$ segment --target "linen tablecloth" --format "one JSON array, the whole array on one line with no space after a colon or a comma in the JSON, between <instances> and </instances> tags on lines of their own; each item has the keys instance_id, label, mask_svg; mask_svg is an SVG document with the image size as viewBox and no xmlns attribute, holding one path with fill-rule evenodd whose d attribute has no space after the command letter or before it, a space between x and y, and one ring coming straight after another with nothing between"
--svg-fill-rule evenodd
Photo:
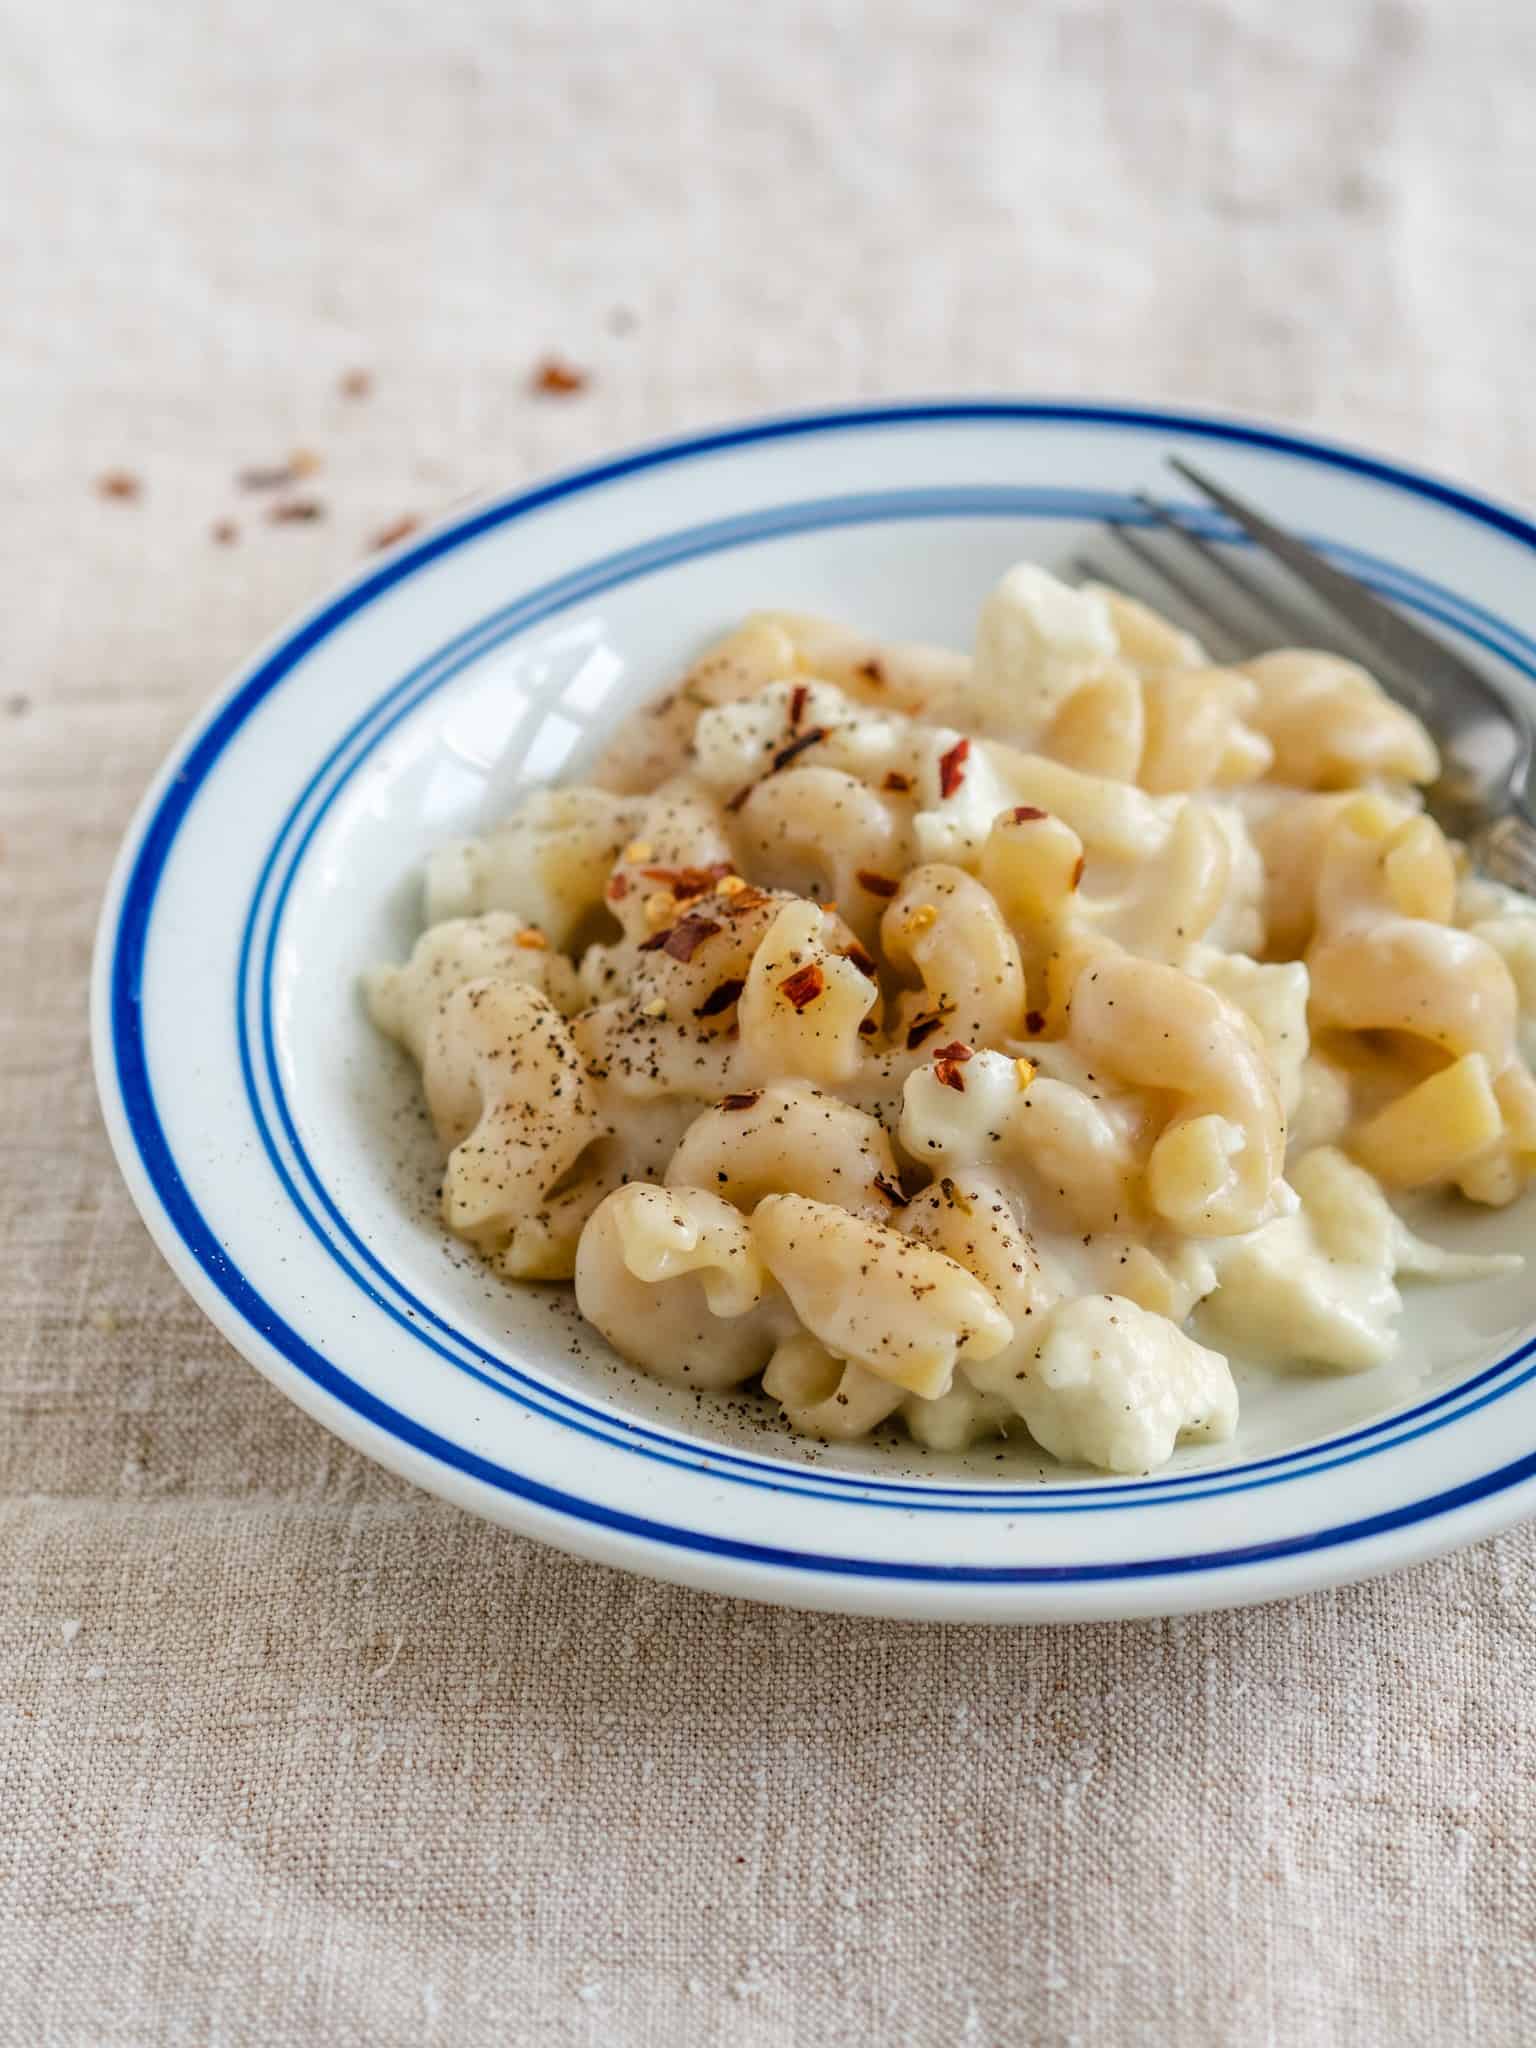
<instances>
[{"instance_id":1,"label":"linen tablecloth","mask_svg":"<svg viewBox=\"0 0 1536 2048\"><path fill-rule=\"evenodd\" d=\"M0 10L0 831L0 1206L0 2043L390 2044L1229 2043L1523 2043L1536 2025L1535 1538L1529 1529L1392 1580L1254 1611L1164 1623L986 1632L803 1617L672 1590L567 1560L421 1497L306 1421L211 1333L152 1250L108 1159L88 1070L84 993L94 917L114 845L162 751L232 664L399 519L637 438L758 409L921 390L1027 389L1202 401L1343 432L1531 500L1536 490L1529 351L1536 309L1536 15L1524 0L985 6L867 0L832 8L669 4L239 6L12 2ZM299 451L324 462L291 491L323 516L275 523L235 475ZM590 377L567 395L529 386L549 353Z\"/></svg>"}]
</instances>

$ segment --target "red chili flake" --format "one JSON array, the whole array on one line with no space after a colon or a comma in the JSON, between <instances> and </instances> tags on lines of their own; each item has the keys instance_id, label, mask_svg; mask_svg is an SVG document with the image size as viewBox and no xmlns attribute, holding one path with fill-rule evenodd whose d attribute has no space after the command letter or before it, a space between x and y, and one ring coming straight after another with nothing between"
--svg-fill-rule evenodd
<instances>
[{"instance_id":1,"label":"red chili flake","mask_svg":"<svg viewBox=\"0 0 1536 2048\"><path fill-rule=\"evenodd\" d=\"M672 958L681 962L688 962L694 953L707 939L719 933L722 928L717 921L690 914L674 926L665 935L663 950Z\"/></svg>"},{"instance_id":2,"label":"red chili flake","mask_svg":"<svg viewBox=\"0 0 1536 2048\"><path fill-rule=\"evenodd\" d=\"M774 755L770 772L778 772L787 766L802 753L827 737L827 727L813 727L790 742Z\"/></svg>"},{"instance_id":3,"label":"red chili flake","mask_svg":"<svg viewBox=\"0 0 1536 2048\"><path fill-rule=\"evenodd\" d=\"M608 900L617 902L623 900L629 892L630 885L627 877L622 873L614 873L607 886L606 893Z\"/></svg>"},{"instance_id":4,"label":"red chili flake","mask_svg":"<svg viewBox=\"0 0 1536 2048\"><path fill-rule=\"evenodd\" d=\"M421 523L415 515L404 514L375 532L370 541L370 547L375 551L381 551L396 544L416 531Z\"/></svg>"},{"instance_id":5,"label":"red chili flake","mask_svg":"<svg viewBox=\"0 0 1536 2048\"><path fill-rule=\"evenodd\" d=\"M877 972L877 963L871 954L857 941L853 941L843 952L842 956L850 961L866 978L875 979Z\"/></svg>"},{"instance_id":6,"label":"red chili flake","mask_svg":"<svg viewBox=\"0 0 1536 2048\"><path fill-rule=\"evenodd\" d=\"M889 1176L880 1173L874 1177L873 1186L894 1207L908 1206L908 1199L899 1186Z\"/></svg>"},{"instance_id":7,"label":"red chili flake","mask_svg":"<svg viewBox=\"0 0 1536 2048\"><path fill-rule=\"evenodd\" d=\"M710 892L716 882L734 871L728 860L708 865L676 868L646 867L641 870L642 876L667 888L681 901Z\"/></svg>"},{"instance_id":8,"label":"red chili flake","mask_svg":"<svg viewBox=\"0 0 1536 2048\"><path fill-rule=\"evenodd\" d=\"M588 373L556 356L547 356L536 365L531 378L532 388L540 394L564 396L576 394L585 389L590 380Z\"/></svg>"},{"instance_id":9,"label":"red chili flake","mask_svg":"<svg viewBox=\"0 0 1536 2048\"><path fill-rule=\"evenodd\" d=\"M1013 821L1018 823L1042 820L1049 815L1047 811L1041 808L1029 805L1021 805L1013 809L1010 815Z\"/></svg>"},{"instance_id":10,"label":"red chili flake","mask_svg":"<svg viewBox=\"0 0 1536 2048\"><path fill-rule=\"evenodd\" d=\"M702 1018L719 1015L737 1002L746 985L742 979L734 978L721 982L694 1011L695 1016Z\"/></svg>"},{"instance_id":11,"label":"red chili flake","mask_svg":"<svg viewBox=\"0 0 1536 2048\"><path fill-rule=\"evenodd\" d=\"M874 658L858 663L856 673L872 684L878 686L883 686L886 680L882 664Z\"/></svg>"},{"instance_id":12,"label":"red chili flake","mask_svg":"<svg viewBox=\"0 0 1536 2048\"><path fill-rule=\"evenodd\" d=\"M99 495L105 498L126 501L136 500L142 493L141 480L134 473L124 470L111 470L98 477L95 487Z\"/></svg>"},{"instance_id":13,"label":"red chili flake","mask_svg":"<svg viewBox=\"0 0 1536 2048\"><path fill-rule=\"evenodd\" d=\"M747 913L773 901L768 893L750 886L724 899L724 913L732 916Z\"/></svg>"},{"instance_id":14,"label":"red chili flake","mask_svg":"<svg viewBox=\"0 0 1536 2048\"><path fill-rule=\"evenodd\" d=\"M907 1050L914 1050L921 1046L934 1032L941 1028L942 1018L937 1015L917 1018L909 1028L906 1040Z\"/></svg>"},{"instance_id":15,"label":"red chili flake","mask_svg":"<svg viewBox=\"0 0 1536 2048\"><path fill-rule=\"evenodd\" d=\"M755 784L747 784L725 802L724 808L729 812L738 812L744 805L752 793Z\"/></svg>"},{"instance_id":16,"label":"red chili flake","mask_svg":"<svg viewBox=\"0 0 1536 2048\"><path fill-rule=\"evenodd\" d=\"M760 1091L727 1094L718 1105L721 1109L731 1111L743 1111L753 1106L760 1098Z\"/></svg>"},{"instance_id":17,"label":"red chili flake","mask_svg":"<svg viewBox=\"0 0 1536 2048\"><path fill-rule=\"evenodd\" d=\"M826 980L819 964L811 963L792 973L779 984L780 990L798 1013L823 994Z\"/></svg>"},{"instance_id":18,"label":"red chili flake","mask_svg":"<svg viewBox=\"0 0 1536 2048\"><path fill-rule=\"evenodd\" d=\"M237 471L236 481L239 488L248 491L261 491L281 488L295 480L295 472L288 463L250 466Z\"/></svg>"},{"instance_id":19,"label":"red chili flake","mask_svg":"<svg viewBox=\"0 0 1536 2048\"><path fill-rule=\"evenodd\" d=\"M1075 864L1071 880L1071 888L1075 890L1080 885L1085 869L1085 857L1080 855Z\"/></svg>"},{"instance_id":20,"label":"red chili flake","mask_svg":"<svg viewBox=\"0 0 1536 2048\"><path fill-rule=\"evenodd\" d=\"M339 389L342 396L353 399L361 399L369 396L373 388L373 374L364 368L353 368L343 373L339 381Z\"/></svg>"},{"instance_id":21,"label":"red chili flake","mask_svg":"<svg viewBox=\"0 0 1536 2048\"><path fill-rule=\"evenodd\" d=\"M946 799L954 794L961 786L965 778L964 765L969 755L970 745L969 739L963 737L941 757L939 764L941 797Z\"/></svg>"},{"instance_id":22,"label":"red chili flake","mask_svg":"<svg viewBox=\"0 0 1536 2048\"><path fill-rule=\"evenodd\" d=\"M211 538L216 544L225 546L234 544L239 537L239 528L233 520L221 519L213 524L210 530Z\"/></svg>"},{"instance_id":23,"label":"red chili flake","mask_svg":"<svg viewBox=\"0 0 1536 2048\"><path fill-rule=\"evenodd\" d=\"M894 897L897 892L899 884L896 880L872 870L861 869L856 872L856 878L861 886L872 895L887 899Z\"/></svg>"},{"instance_id":24,"label":"red chili flake","mask_svg":"<svg viewBox=\"0 0 1536 2048\"><path fill-rule=\"evenodd\" d=\"M940 1083L960 1092L965 1092L964 1078L959 1070L961 1065L973 1057L972 1049L961 1042L956 1041L934 1054L934 1066L936 1078Z\"/></svg>"},{"instance_id":25,"label":"red chili flake","mask_svg":"<svg viewBox=\"0 0 1536 2048\"><path fill-rule=\"evenodd\" d=\"M902 771L891 770L886 774L883 784L884 789L898 793L910 792L912 785L912 779Z\"/></svg>"},{"instance_id":26,"label":"red chili flake","mask_svg":"<svg viewBox=\"0 0 1536 2048\"><path fill-rule=\"evenodd\" d=\"M797 728L803 715L808 698L808 686L799 683L793 689L790 702L789 712L791 729Z\"/></svg>"},{"instance_id":27,"label":"red chili flake","mask_svg":"<svg viewBox=\"0 0 1536 2048\"><path fill-rule=\"evenodd\" d=\"M1032 1035L1037 1035L1044 1031L1046 1024L1046 1016L1038 1010L1031 1010L1026 1013L1025 1022L1027 1031Z\"/></svg>"},{"instance_id":28,"label":"red chili flake","mask_svg":"<svg viewBox=\"0 0 1536 2048\"><path fill-rule=\"evenodd\" d=\"M325 515L325 508L319 500L311 498L296 498L283 500L273 504L268 510L267 517L271 523L308 523L321 520Z\"/></svg>"}]
</instances>

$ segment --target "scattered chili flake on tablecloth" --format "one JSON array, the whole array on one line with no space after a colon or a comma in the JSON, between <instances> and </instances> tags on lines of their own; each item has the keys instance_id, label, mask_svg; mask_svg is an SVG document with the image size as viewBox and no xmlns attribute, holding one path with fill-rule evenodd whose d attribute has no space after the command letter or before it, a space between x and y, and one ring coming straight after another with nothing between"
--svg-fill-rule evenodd
<instances>
[{"instance_id":1,"label":"scattered chili flake on tablecloth","mask_svg":"<svg viewBox=\"0 0 1536 2048\"><path fill-rule=\"evenodd\" d=\"M532 388L537 394L555 396L570 396L583 391L591 380L588 373L560 357L551 355L544 358L535 366L531 378Z\"/></svg>"},{"instance_id":2,"label":"scattered chili flake on tablecloth","mask_svg":"<svg viewBox=\"0 0 1536 2048\"><path fill-rule=\"evenodd\" d=\"M418 529L420 522L416 515L406 514L397 518L375 532L370 541L370 548L374 551L381 551L393 546L413 533Z\"/></svg>"}]
</instances>

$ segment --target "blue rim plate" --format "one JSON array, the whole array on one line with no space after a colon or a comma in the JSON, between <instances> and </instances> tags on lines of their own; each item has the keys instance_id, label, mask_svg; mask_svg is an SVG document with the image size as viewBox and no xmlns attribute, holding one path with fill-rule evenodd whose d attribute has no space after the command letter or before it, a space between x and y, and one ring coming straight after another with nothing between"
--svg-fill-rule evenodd
<instances>
[{"instance_id":1,"label":"blue rim plate","mask_svg":"<svg viewBox=\"0 0 1536 2048\"><path fill-rule=\"evenodd\" d=\"M984 589L1013 558L1066 562L1092 526L1142 520L1133 491L1164 482L1167 453L1196 455L1523 689L1536 679L1536 529L1515 511L1401 466L1265 426L1122 406L956 400L768 419L650 447L476 506L360 575L272 641L222 692L167 762L127 833L103 907L93 977L93 1046L104 1115L129 1189L172 1268L224 1334L302 1407L381 1462L450 1500L581 1555L687 1583L792 1604L924 1618L1013 1620L1153 1614L1270 1598L1389 1569L1491 1532L1536 1507L1536 1280L1414 1297L1400 1363L1359 1380L1254 1379L1237 1443L1137 1481L1059 1475L1022 1445L945 1459L894 1446L829 1450L788 1441L754 1402L704 1404L650 1385L583 1340L568 1304L551 1290L506 1290L447 1245L430 1212L431 1165L405 1064L371 1037L354 998L359 967L404 952L415 930L412 877L429 846L497 811L525 783L578 769L619 712L658 689L701 640L760 604L839 612L882 632L963 642ZM1466 1243L1519 1244L1519 1210L1450 1224Z\"/></svg>"}]
</instances>

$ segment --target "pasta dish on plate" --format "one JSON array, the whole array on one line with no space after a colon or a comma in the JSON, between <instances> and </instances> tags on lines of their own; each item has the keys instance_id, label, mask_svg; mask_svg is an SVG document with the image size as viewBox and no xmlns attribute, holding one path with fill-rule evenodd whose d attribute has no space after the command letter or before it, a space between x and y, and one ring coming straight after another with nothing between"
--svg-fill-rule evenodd
<instances>
[{"instance_id":1,"label":"pasta dish on plate","mask_svg":"<svg viewBox=\"0 0 1536 2048\"><path fill-rule=\"evenodd\" d=\"M509 1281L571 1280L584 1318L635 1367L701 1393L758 1381L798 1434L846 1441L898 1417L918 1442L943 1449L1023 1432L1062 1461L1136 1474L1165 1463L1179 1443L1230 1439L1238 1420L1229 1352L1277 1369L1361 1373L1393 1354L1405 1275L1451 1282L1505 1269L1508 1259L1451 1256L1413 1234L1389 1198L1421 1189L1506 1205L1536 1164L1536 1088L1521 1036L1536 1007L1536 904L1476 877L1420 804L1439 767L1430 735L1363 669L1330 653L1283 649L1229 668L1137 601L1102 585L1073 588L1027 562L1006 574L982 609L972 654L880 641L816 617L754 614L624 727L585 784L539 790L489 833L440 848L427 865L424 931L408 961L366 977L372 1018L413 1057L446 1159L442 1219Z\"/></svg>"}]
</instances>

